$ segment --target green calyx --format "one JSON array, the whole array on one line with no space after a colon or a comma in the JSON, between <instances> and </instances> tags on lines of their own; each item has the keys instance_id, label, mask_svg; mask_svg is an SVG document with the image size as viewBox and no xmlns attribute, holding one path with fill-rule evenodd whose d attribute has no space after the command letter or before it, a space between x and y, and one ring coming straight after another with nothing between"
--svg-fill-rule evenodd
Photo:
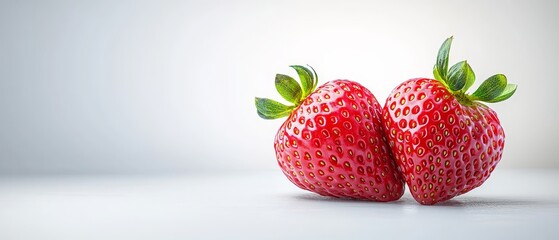
<instances>
[{"instance_id":1,"label":"green calyx","mask_svg":"<svg viewBox=\"0 0 559 240\"><path fill-rule=\"evenodd\" d=\"M278 92L284 99L293 105L286 105L271 99L255 97L255 105L257 109L257 114L264 119L275 119L289 116L294 109L309 95L313 92L317 85L318 81L318 76L311 66L306 67L298 65L292 65L291 68L295 69L300 79L300 84L293 78L289 76L281 74L276 74L275 81L275 85Z\"/></svg>"},{"instance_id":2,"label":"green calyx","mask_svg":"<svg viewBox=\"0 0 559 240\"><path fill-rule=\"evenodd\" d=\"M475 101L479 101L493 103L503 101L511 97L516 90L517 86L516 84L509 84L505 75L501 74L497 74L492 76L487 79L471 94L465 92L472 86L475 81L475 75L470 65L465 61L459 62L448 68L449 53L453 37L445 39L438 52L436 63L433 70L434 77L445 86L457 99L461 103L465 105L470 105Z\"/></svg>"}]
</instances>

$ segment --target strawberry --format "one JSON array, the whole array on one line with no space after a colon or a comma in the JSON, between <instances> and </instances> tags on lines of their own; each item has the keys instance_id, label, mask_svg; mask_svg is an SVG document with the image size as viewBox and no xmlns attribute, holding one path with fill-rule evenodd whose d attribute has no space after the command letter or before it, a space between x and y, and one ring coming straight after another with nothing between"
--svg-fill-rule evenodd
<instances>
[{"instance_id":1,"label":"strawberry","mask_svg":"<svg viewBox=\"0 0 559 240\"><path fill-rule=\"evenodd\" d=\"M399 169L402 173L414 199L419 203L428 205L447 200L476 188L484 183L501 159L504 146L505 134L496 113L482 102L492 103L506 100L514 94L517 86L513 84L508 84L505 76L501 74L494 75L485 80L473 94L465 93L475 81L474 72L466 61L459 62L448 69L448 58L452 37L450 37L441 46L434 69L435 79L419 78L408 80L396 87L388 97L382 112L383 120L391 148Z\"/></svg>"},{"instance_id":2,"label":"strawberry","mask_svg":"<svg viewBox=\"0 0 559 240\"><path fill-rule=\"evenodd\" d=\"M297 71L301 81L301 86L294 78L277 73L275 80L276 87L281 96L294 105L285 105L273 100L262 98L254 98L258 115L265 119L274 119L287 116L287 120L280 127L275 137L274 145L277 161L285 176L299 188L327 196L378 201L390 201L399 199L403 195L405 183L398 172L384 135L381 120L381 107L371 92L360 84L349 80L335 80L326 83L315 90L318 80L316 73L303 66L290 66Z\"/></svg>"}]
</instances>

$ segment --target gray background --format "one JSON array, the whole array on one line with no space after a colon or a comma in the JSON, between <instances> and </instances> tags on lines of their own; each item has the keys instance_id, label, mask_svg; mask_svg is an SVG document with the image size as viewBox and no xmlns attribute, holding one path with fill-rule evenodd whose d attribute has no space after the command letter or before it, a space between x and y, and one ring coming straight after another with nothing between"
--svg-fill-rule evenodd
<instances>
[{"instance_id":1,"label":"gray background","mask_svg":"<svg viewBox=\"0 0 559 240\"><path fill-rule=\"evenodd\" d=\"M287 66L291 64L311 64L318 72L321 82L341 78L359 81L373 92L382 104L390 91L400 82L413 77L430 77L437 50L446 36L455 35L450 63L467 59L476 73L478 82L495 73L506 73L510 82L520 85L516 95L506 102L491 105L498 113L507 135L505 151L500 168L559 167L553 149L556 145L558 108L553 83L557 81L556 71L559 67L559 27L558 4L553 1L227 1L11 1L1 0L0 5L0 174L101 174L207 172L238 170L276 169L272 138L283 120L265 121L257 117L253 103L254 96L279 98L272 83L276 72L295 74Z\"/></svg>"}]
</instances>

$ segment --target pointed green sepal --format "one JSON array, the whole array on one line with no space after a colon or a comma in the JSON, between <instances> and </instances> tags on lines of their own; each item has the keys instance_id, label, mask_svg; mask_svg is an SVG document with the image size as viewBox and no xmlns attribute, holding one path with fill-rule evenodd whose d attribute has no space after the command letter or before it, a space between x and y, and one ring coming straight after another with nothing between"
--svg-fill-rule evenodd
<instances>
[{"instance_id":1,"label":"pointed green sepal","mask_svg":"<svg viewBox=\"0 0 559 240\"><path fill-rule=\"evenodd\" d=\"M303 66L297 65L292 65L290 67L296 70L299 76L301 82L302 92L302 96L305 97L309 95L314 89L314 74L307 68Z\"/></svg>"},{"instance_id":2,"label":"pointed green sepal","mask_svg":"<svg viewBox=\"0 0 559 240\"><path fill-rule=\"evenodd\" d=\"M500 102L506 100L512 96L515 92L517 88L517 85L515 84L507 84L507 85L501 94L495 98L487 102L493 103Z\"/></svg>"},{"instance_id":3,"label":"pointed green sepal","mask_svg":"<svg viewBox=\"0 0 559 240\"><path fill-rule=\"evenodd\" d=\"M433 69L433 74L435 79L442 83L443 83L447 84L445 82L439 74L439 71L436 64Z\"/></svg>"},{"instance_id":4,"label":"pointed green sepal","mask_svg":"<svg viewBox=\"0 0 559 240\"><path fill-rule=\"evenodd\" d=\"M471 96L473 100L478 100L486 102L492 101L502 93L505 89L507 85L507 80L505 75L501 74L497 74L490 77L482 83L479 87Z\"/></svg>"},{"instance_id":5,"label":"pointed green sepal","mask_svg":"<svg viewBox=\"0 0 559 240\"><path fill-rule=\"evenodd\" d=\"M452 66L449 70L447 79L447 83L449 87L452 91L456 91L464 89L467 83L469 82L473 83L475 80L475 76L472 70L467 61L461 61Z\"/></svg>"},{"instance_id":6,"label":"pointed green sepal","mask_svg":"<svg viewBox=\"0 0 559 240\"><path fill-rule=\"evenodd\" d=\"M257 114L264 119L275 119L288 116L300 105L302 101L308 97L313 92L317 85L318 81L318 77L315 70L310 66L306 67L298 65L292 65L291 67L296 70L301 80L301 85L293 78L289 76L281 74L277 74L275 80L275 85L277 90L282 97L294 105L286 105L271 99L263 98L255 98L255 105L257 109Z\"/></svg>"},{"instance_id":7,"label":"pointed green sepal","mask_svg":"<svg viewBox=\"0 0 559 240\"><path fill-rule=\"evenodd\" d=\"M511 97L516 91L517 85L513 84L507 84L507 79L505 75L499 73L486 79L472 95L465 92L474 84L476 77L471 67L467 61L461 61L448 68L449 53L453 37L451 36L444 41L439 50L436 62L433 69L433 74L435 78L450 91L461 104L469 106L475 101L481 101L491 103L503 101Z\"/></svg>"},{"instance_id":8,"label":"pointed green sepal","mask_svg":"<svg viewBox=\"0 0 559 240\"><path fill-rule=\"evenodd\" d=\"M313 88L312 88L313 90L317 87L318 83L318 76L316 72L312 66L308 65L307 66L312 70L313 74Z\"/></svg>"},{"instance_id":9,"label":"pointed green sepal","mask_svg":"<svg viewBox=\"0 0 559 240\"><path fill-rule=\"evenodd\" d=\"M287 116L289 116L295 107L296 106L288 106L273 100L265 98L255 98L255 105L257 109L257 112L260 117L264 119L275 119Z\"/></svg>"},{"instance_id":10,"label":"pointed green sepal","mask_svg":"<svg viewBox=\"0 0 559 240\"><path fill-rule=\"evenodd\" d=\"M437 78L437 75L441 79L436 79L439 80L439 81L443 80L443 82L447 80L448 63L449 57L449 53L453 37L451 36L444 41L440 48L438 53L436 62L435 69L438 72L435 74L435 78Z\"/></svg>"},{"instance_id":11,"label":"pointed green sepal","mask_svg":"<svg viewBox=\"0 0 559 240\"><path fill-rule=\"evenodd\" d=\"M286 100L292 103L297 104L300 102L302 95L302 91L301 87L297 81L291 77L286 75L280 74L276 74L275 83L276 88L280 95Z\"/></svg>"},{"instance_id":12,"label":"pointed green sepal","mask_svg":"<svg viewBox=\"0 0 559 240\"><path fill-rule=\"evenodd\" d=\"M474 72L470 65L469 65L466 60L466 64L465 68L468 68L465 70L469 73L468 74L466 78L466 82L463 88L462 87L463 92L466 92L474 83L476 79L475 73Z\"/></svg>"}]
</instances>

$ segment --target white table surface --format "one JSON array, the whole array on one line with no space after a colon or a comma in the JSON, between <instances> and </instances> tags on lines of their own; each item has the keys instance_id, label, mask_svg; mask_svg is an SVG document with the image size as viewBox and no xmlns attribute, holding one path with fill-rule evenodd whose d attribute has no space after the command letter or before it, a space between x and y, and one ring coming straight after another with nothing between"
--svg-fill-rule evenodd
<instances>
[{"instance_id":1,"label":"white table surface","mask_svg":"<svg viewBox=\"0 0 559 240\"><path fill-rule=\"evenodd\" d=\"M0 177L0 240L49 239L276 239L498 239L559 239L559 170L519 170L497 169L483 186L465 195L435 206L421 206L414 201L407 191L402 199L389 203L381 203L345 200L323 197L299 189L292 185L279 171L217 174L202 174L178 176L81 176L49 177Z\"/></svg>"}]
</instances>

